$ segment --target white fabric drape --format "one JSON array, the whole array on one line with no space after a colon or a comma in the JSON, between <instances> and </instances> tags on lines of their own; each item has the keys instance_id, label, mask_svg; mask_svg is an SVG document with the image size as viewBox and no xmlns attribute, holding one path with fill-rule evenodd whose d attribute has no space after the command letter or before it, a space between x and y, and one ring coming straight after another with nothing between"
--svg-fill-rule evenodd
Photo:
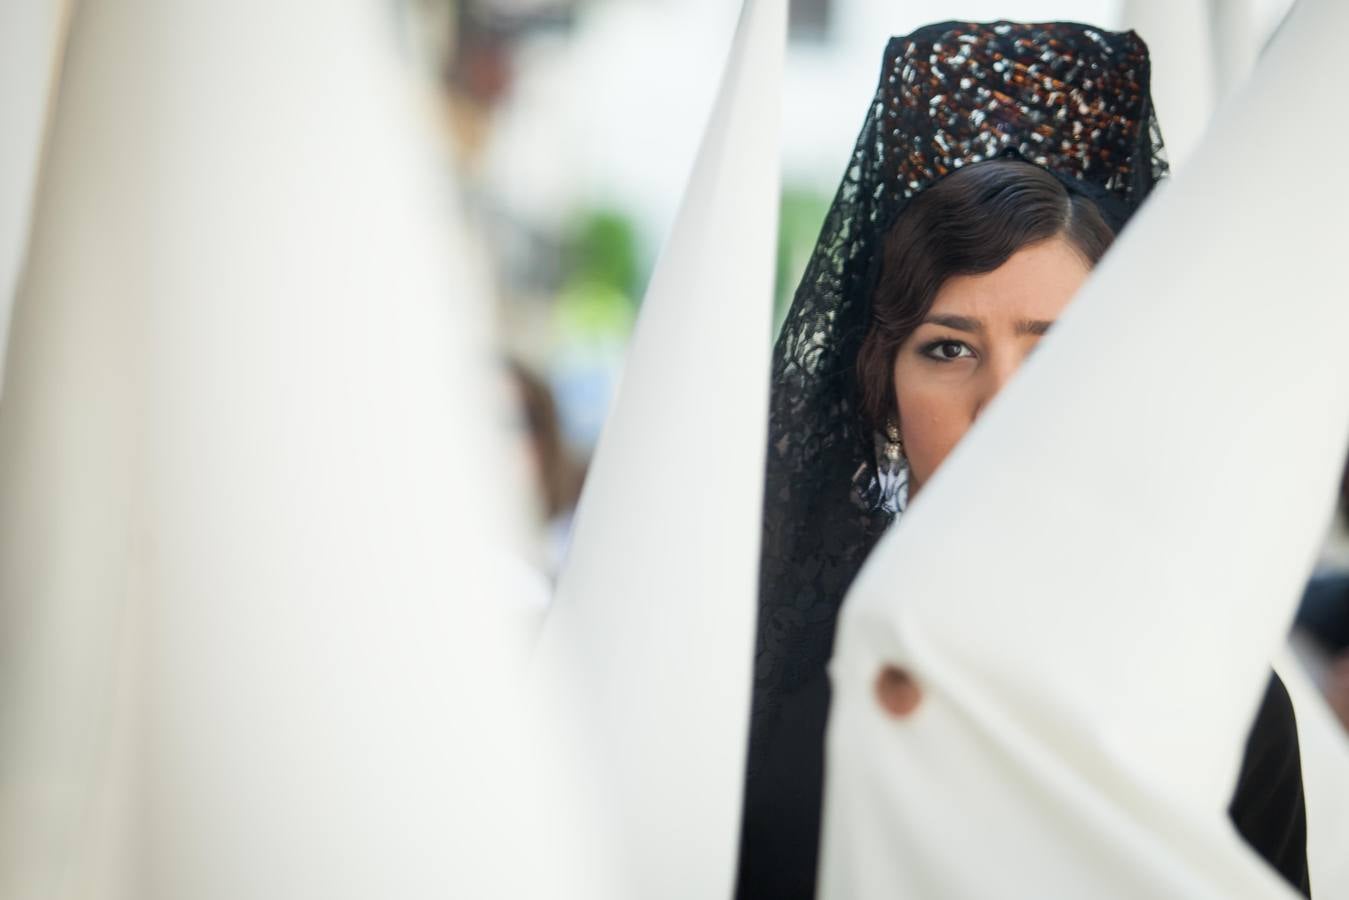
<instances>
[{"instance_id":1,"label":"white fabric drape","mask_svg":"<svg viewBox=\"0 0 1349 900\"><path fill-rule=\"evenodd\" d=\"M17 306L0 434L0 892L5 898L603 897L609 864L591 858L585 797L563 796L570 779L548 770L550 741L513 674L524 650L500 597L506 540L497 516L515 485L489 485L495 442L488 431L486 302L446 216L451 199L437 180L410 87L386 49L390 24L377 4L318 0L216 4L167 0L84 2L75 16L36 214L28 276Z\"/></svg>"},{"instance_id":2,"label":"white fabric drape","mask_svg":"<svg viewBox=\"0 0 1349 900\"><path fill-rule=\"evenodd\" d=\"M1253 0L1209 0L1216 98L1220 102L1248 78L1258 56L1262 37L1257 26Z\"/></svg>"},{"instance_id":3,"label":"white fabric drape","mask_svg":"<svg viewBox=\"0 0 1349 900\"><path fill-rule=\"evenodd\" d=\"M869 561L845 606L833 668L835 703L829 728L823 882L826 897L1287 897L1288 887L1243 844L1225 816L1249 723L1330 513L1349 424L1349 312L1338 267L1349 187L1318 172L1288 169L1287 143L1314 121L1317 142L1349 137L1349 125L1316 112L1334 104L1338 43L1349 9L1333 0L1303 0L1245 90L1224 111L1188 166L1143 210L1014 385L999 397ZM909 669L926 693L917 714L900 722L885 717L875 700L874 681L886 663Z\"/></svg>"},{"instance_id":4,"label":"white fabric drape","mask_svg":"<svg viewBox=\"0 0 1349 900\"><path fill-rule=\"evenodd\" d=\"M575 659L586 744L614 805L614 845L623 869L623 897L724 897L730 893L734 873L750 695L771 333L771 312L778 189L779 119L786 13L784 0L747 0L715 108L682 207L649 287L615 403L592 464L543 641L541 671L552 674L558 660Z\"/></svg>"}]
</instances>

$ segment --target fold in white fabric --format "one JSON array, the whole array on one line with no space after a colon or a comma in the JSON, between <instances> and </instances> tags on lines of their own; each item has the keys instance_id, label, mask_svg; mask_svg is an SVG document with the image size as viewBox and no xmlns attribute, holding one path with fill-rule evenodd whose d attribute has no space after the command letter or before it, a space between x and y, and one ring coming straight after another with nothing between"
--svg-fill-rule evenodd
<instances>
[{"instance_id":1,"label":"fold in white fabric","mask_svg":"<svg viewBox=\"0 0 1349 900\"><path fill-rule=\"evenodd\" d=\"M1219 83L1216 59L1215 36L1211 28L1213 4L1206 0L1121 0L1118 27L1136 31L1148 45L1151 70L1151 91L1166 143L1167 158L1175 172L1188 162L1211 120L1218 94L1231 86Z\"/></svg>"},{"instance_id":2,"label":"fold in white fabric","mask_svg":"<svg viewBox=\"0 0 1349 900\"><path fill-rule=\"evenodd\" d=\"M6 137L0 143L0 395L3 391L3 362L11 307L26 247L45 129L56 90L69 3L65 0L10 0L0 6L0 133Z\"/></svg>"},{"instance_id":3,"label":"fold in white fabric","mask_svg":"<svg viewBox=\"0 0 1349 900\"><path fill-rule=\"evenodd\" d=\"M617 396L592 464L543 639L539 670L547 676L574 667L580 703L581 752L592 757L615 821L613 835L625 897L728 897L734 875L749 708L771 340L771 311L777 210L781 73L786 40L786 4L781 0L747 0L714 110L682 206L648 289Z\"/></svg>"},{"instance_id":4,"label":"fold in white fabric","mask_svg":"<svg viewBox=\"0 0 1349 900\"><path fill-rule=\"evenodd\" d=\"M1308 128L1323 147L1349 139L1349 123L1335 114L1340 44L1349 9L1334 0L1303 0L1250 81L1224 110L1188 165L1144 208L1014 384L998 398L868 562L845 605L833 668L835 703L829 728L823 878L824 897L1288 897L1291 891L1239 839L1225 815L1248 726L1329 517L1349 427L1349 314L1339 269L1349 186L1318 166L1296 168L1288 150ZM924 702L907 720L889 719L876 702L875 679L886 664L903 667L921 684Z\"/></svg>"}]
</instances>

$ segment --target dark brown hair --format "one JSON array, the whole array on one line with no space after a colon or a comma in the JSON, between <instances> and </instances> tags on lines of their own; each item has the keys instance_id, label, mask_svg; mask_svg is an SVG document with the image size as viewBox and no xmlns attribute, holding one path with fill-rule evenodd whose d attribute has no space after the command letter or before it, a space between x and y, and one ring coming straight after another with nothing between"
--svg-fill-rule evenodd
<instances>
[{"instance_id":1,"label":"dark brown hair","mask_svg":"<svg viewBox=\"0 0 1349 900\"><path fill-rule=\"evenodd\" d=\"M880 244L877 281L871 304L871 325L858 351L857 368L862 412L874 428L881 429L896 407L892 368L899 347L926 317L941 286L952 276L987 273L996 269L1022 248L1062 235L1094 267L1114 239L1114 233L1095 202L1083 192L1070 189L1050 172L1034 164L1014 159L996 159L971 164L955 171L914 198Z\"/></svg>"}]
</instances>

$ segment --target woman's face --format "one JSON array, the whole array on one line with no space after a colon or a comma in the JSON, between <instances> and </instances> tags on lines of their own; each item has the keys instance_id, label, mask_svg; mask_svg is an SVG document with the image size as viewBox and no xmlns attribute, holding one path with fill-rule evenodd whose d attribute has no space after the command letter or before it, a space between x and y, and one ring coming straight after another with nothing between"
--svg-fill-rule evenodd
<instances>
[{"instance_id":1,"label":"woman's face","mask_svg":"<svg viewBox=\"0 0 1349 900\"><path fill-rule=\"evenodd\" d=\"M899 348L893 370L902 440L910 466L909 489L911 498L920 490L989 402L1004 387L1087 278L1091 269L1085 259L1063 238L1055 238L1023 248L992 273L951 277L941 287L926 318Z\"/></svg>"}]
</instances>

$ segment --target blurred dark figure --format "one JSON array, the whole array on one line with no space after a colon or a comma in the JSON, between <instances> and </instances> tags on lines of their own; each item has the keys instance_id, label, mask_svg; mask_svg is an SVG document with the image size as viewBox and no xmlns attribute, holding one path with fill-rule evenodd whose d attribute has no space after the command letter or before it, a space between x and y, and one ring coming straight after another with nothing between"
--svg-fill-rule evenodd
<instances>
[{"instance_id":1,"label":"blurred dark figure","mask_svg":"<svg viewBox=\"0 0 1349 900\"><path fill-rule=\"evenodd\" d=\"M1301 639L1301 646L1320 656L1323 665L1314 665L1320 686L1328 702L1345 728L1349 731L1349 571L1342 570L1314 576L1308 585L1295 621L1295 631ZM1341 487L1339 513L1342 523L1349 522L1349 467L1347 465Z\"/></svg>"},{"instance_id":2,"label":"blurred dark figure","mask_svg":"<svg viewBox=\"0 0 1349 900\"><path fill-rule=\"evenodd\" d=\"M565 550L570 531L572 513L579 495L585 469L574 458L563 438L556 406L551 391L545 382L516 359L508 359L505 364L517 395L520 418L516 432L523 439L538 502L536 506L543 531L543 556L549 576L555 573Z\"/></svg>"},{"instance_id":3,"label":"blurred dark figure","mask_svg":"<svg viewBox=\"0 0 1349 900\"><path fill-rule=\"evenodd\" d=\"M542 32L565 32L574 27L579 0L537 0L529 3L507 2L503 0L460 0L453 4L446 50L439 75L450 100L457 135L461 143L460 155L471 163L479 157L489 136L491 114L511 91L516 75L516 55L523 38Z\"/></svg>"}]
</instances>

